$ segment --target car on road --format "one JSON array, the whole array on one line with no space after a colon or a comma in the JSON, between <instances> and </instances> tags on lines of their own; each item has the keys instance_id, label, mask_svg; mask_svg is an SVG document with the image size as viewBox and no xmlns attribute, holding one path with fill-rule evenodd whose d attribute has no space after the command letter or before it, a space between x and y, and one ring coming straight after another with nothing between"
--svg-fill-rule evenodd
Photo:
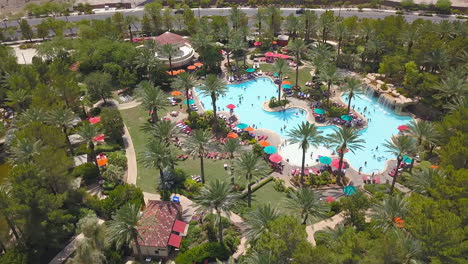
<instances>
[{"instance_id":1,"label":"car on road","mask_svg":"<svg viewBox=\"0 0 468 264\"><path fill-rule=\"evenodd\" d=\"M296 10L296 14L304 14L305 13L305 9L303 8L299 8L301 9Z\"/></svg>"}]
</instances>

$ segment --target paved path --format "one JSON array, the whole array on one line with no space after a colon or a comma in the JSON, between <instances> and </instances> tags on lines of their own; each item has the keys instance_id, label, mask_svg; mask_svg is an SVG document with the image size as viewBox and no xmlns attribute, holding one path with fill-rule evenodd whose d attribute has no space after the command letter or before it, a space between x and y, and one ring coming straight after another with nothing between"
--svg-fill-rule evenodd
<instances>
[{"instance_id":1,"label":"paved path","mask_svg":"<svg viewBox=\"0 0 468 264\"><path fill-rule=\"evenodd\" d=\"M329 228L335 228L338 224L344 220L343 214L341 213L330 218L323 220L312 225L307 225L306 230L307 234L307 238L310 243L315 246L316 244L314 237L315 232Z\"/></svg>"}]
</instances>

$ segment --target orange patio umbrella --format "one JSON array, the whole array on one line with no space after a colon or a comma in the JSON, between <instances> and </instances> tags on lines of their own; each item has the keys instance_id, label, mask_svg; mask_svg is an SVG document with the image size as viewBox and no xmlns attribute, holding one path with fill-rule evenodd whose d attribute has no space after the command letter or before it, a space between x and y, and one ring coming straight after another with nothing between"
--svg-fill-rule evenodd
<instances>
[{"instance_id":1,"label":"orange patio umbrella","mask_svg":"<svg viewBox=\"0 0 468 264\"><path fill-rule=\"evenodd\" d=\"M243 130L249 132L255 131L254 130L254 128L250 127L248 127Z\"/></svg>"},{"instance_id":2,"label":"orange patio umbrella","mask_svg":"<svg viewBox=\"0 0 468 264\"><path fill-rule=\"evenodd\" d=\"M197 67L195 65L191 65L186 68L190 70L195 70Z\"/></svg>"},{"instance_id":3,"label":"orange patio umbrella","mask_svg":"<svg viewBox=\"0 0 468 264\"><path fill-rule=\"evenodd\" d=\"M179 73L179 71L178 70L175 70L171 71L167 71L168 74L172 76L178 75Z\"/></svg>"},{"instance_id":4,"label":"orange patio umbrella","mask_svg":"<svg viewBox=\"0 0 468 264\"><path fill-rule=\"evenodd\" d=\"M193 65L197 67L199 67L203 66L203 63L198 62L193 64Z\"/></svg>"},{"instance_id":5,"label":"orange patio umbrella","mask_svg":"<svg viewBox=\"0 0 468 264\"><path fill-rule=\"evenodd\" d=\"M227 138L238 138L238 134L233 132L231 132L227 134Z\"/></svg>"},{"instance_id":6,"label":"orange patio umbrella","mask_svg":"<svg viewBox=\"0 0 468 264\"><path fill-rule=\"evenodd\" d=\"M282 82L283 85L288 84L286 85L291 85L291 82L286 80Z\"/></svg>"},{"instance_id":7,"label":"orange patio umbrella","mask_svg":"<svg viewBox=\"0 0 468 264\"><path fill-rule=\"evenodd\" d=\"M432 169L436 169L440 167L437 165L431 165L431 166Z\"/></svg>"},{"instance_id":8,"label":"orange patio umbrella","mask_svg":"<svg viewBox=\"0 0 468 264\"><path fill-rule=\"evenodd\" d=\"M107 157L102 157L104 158L98 158L97 160L98 166L102 167L103 166L107 165L108 164L108 160Z\"/></svg>"},{"instance_id":9,"label":"orange patio umbrella","mask_svg":"<svg viewBox=\"0 0 468 264\"><path fill-rule=\"evenodd\" d=\"M182 93L179 91L174 91L170 93L172 94L170 95L175 96L180 96Z\"/></svg>"},{"instance_id":10,"label":"orange patio umbrella","mask_svg":"<svg viewBox=\"0 0 468 264\"><path fill-rule=\"evenodd\" d=\"M258 140L258 144L263 147L271 146L269 145L271 144L267 141L265 140L260 140L259 142Z\"/></svg>"}]
</instances>

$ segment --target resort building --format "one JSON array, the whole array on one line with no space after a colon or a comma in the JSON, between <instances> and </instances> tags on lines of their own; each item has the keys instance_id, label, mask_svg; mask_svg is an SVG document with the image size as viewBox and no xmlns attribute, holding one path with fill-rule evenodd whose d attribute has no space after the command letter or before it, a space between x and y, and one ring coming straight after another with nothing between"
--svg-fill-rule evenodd
<instances>
[{"instance_id":1,"label":"resort building","mask_svg":"<svg viewBox=\"0 0 468 264\"><path fill-rule=\"evenodd\" d=\"M172 249L179 247L187 225L185 222L181 221L182 206L178 202L165 201L149 200L144 211L138 228L139 236L138 240L141 250L143 256L149 258L155 257L158 258L167 258L170 254ZM134 255L138 254L135 245L132 246Z\"/></svg>"},{"instance_id":2,"label":"resort building","mask_svg":"<svg viewBox=\"0 0 468 264\"><path fill-rule=\"evenodd\" d=\"M155 38L154 39L160 46L164 45L169 44L176 46L178 51L172 58L172 68L176 68L185 66L191 63L195 53L193 48L188 40L181 36L170 32L166 32ZM158 53L157 52L156 57L164 62L169 67L169 59L162 54Z\"/></svg>"}]
</instances>

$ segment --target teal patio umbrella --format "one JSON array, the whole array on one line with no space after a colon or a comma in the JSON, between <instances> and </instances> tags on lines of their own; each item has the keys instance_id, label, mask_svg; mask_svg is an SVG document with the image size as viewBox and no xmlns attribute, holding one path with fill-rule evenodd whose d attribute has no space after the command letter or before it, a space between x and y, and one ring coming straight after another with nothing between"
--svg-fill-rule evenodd
<instances>
[{"instance_id":1,"label":"teal patio umbrella","mask_svg":"<svg viewBox=\"0 0 468 264\"><path fill-rule=\"evenodd\" d=\"M331 164L332 160L331 158L326 156L323 156L319 158L319 162L323 164L327 165Z\"/></svg>"},{"instance_id":2,"label":"teal patio umbrella","mask_svg":"<svg viewBox=\"0 0 468 264\"><path fill-rule=\"evenodd\" d=\"M189 99L188 102L189 105L193 104L196 102L192 99ZM187 100L184 100L184 103L187 104Z\"/></svg>"},{"instance_id":3,"label":"teal patio umbrella","mask_svg":"<svg viewBox=\"0 0 468 264\"><path fill-rule=\"evenodd\" d=\"M277 151L276 147L272 146L268 146L264 148L264 152L268 154L272 154L276 152Z\"/></svg>"},{"instance_id":4,"label":"teal patio umbrella","mask_svg":"<svg viewBox=\"0 0 468 264\"><path fill-rule=\"evenodd\" d=\"M255 69L253 68L248 68L247 67L246 72L251 73L255 72Z\"/></svg>"},{"instance_id":5,"label":"teal patio umbrella","mask_svg":"<svg viewBox=\"0 0 468 264\"><path fill-rule=\"evenodd\" d=\"M314 113L321 115L325 114L325 110L317 108L314 110Z\"/></svg>"},{"instance_id":6,"label":"teal patio umbrella","mask_svg":"<svg viewBox=\"0 0 468 264\"><path fill-rule=\"evenodd\" d=\"M343 189L343 192L348 196L355 194L356 192L357 191L355 186L349 185L347 187L346 185Z\"/></svg>"},{"instance_id":7,"label":"teal patio umbrella","mask_svg":"<svg viewBox=\"0 0 468 264\"><path fill-rule=\"evenodd\" d=\"M248 124L244 123L240 123L236 126L240 129L244 129L248 127Z\"/></svg>"},{"instance_id":8,"label":"teal patio umbrella","mask_svg":"<svg viewBox=\"0 0 468 264\"><path fill-rule=\"evenodd\" d=\"M347 121L351 121L353 118L351 116L347 115L342 115L341 118L342 120Z\"/></svg>"},{"instance_id":9,"label":"teal patio umbrella","mask_svg":"<svg viewBox=\"0 0 468 264\"><path fill-rule=\"evenodd\" d=\"M275 73L277 72L273 73L273 76L278 77L279 77L279 73Z\"/></svg>"},{"instance_id":10,"label":"teal patio umbrella","mask_svg":"<svg viewBox=\"0 0 468 264\"><path fill-rule=\"evenodd\" d=\"M403 162L407 163L411 163L412 162L412 158L408 157L410 156L404 155L402 159Z\"/></svg>"},{"instance_id":11,"label":"teal patio umbrella","mask_svg":"<svg viewBox=\"0 0 468 264\"><path fill-rule=\"evenodd\" d=\"M291 89L292 87L292 85L288 84L284 84L282 85L283 89Z\"/></svg>"}]
</instances>

